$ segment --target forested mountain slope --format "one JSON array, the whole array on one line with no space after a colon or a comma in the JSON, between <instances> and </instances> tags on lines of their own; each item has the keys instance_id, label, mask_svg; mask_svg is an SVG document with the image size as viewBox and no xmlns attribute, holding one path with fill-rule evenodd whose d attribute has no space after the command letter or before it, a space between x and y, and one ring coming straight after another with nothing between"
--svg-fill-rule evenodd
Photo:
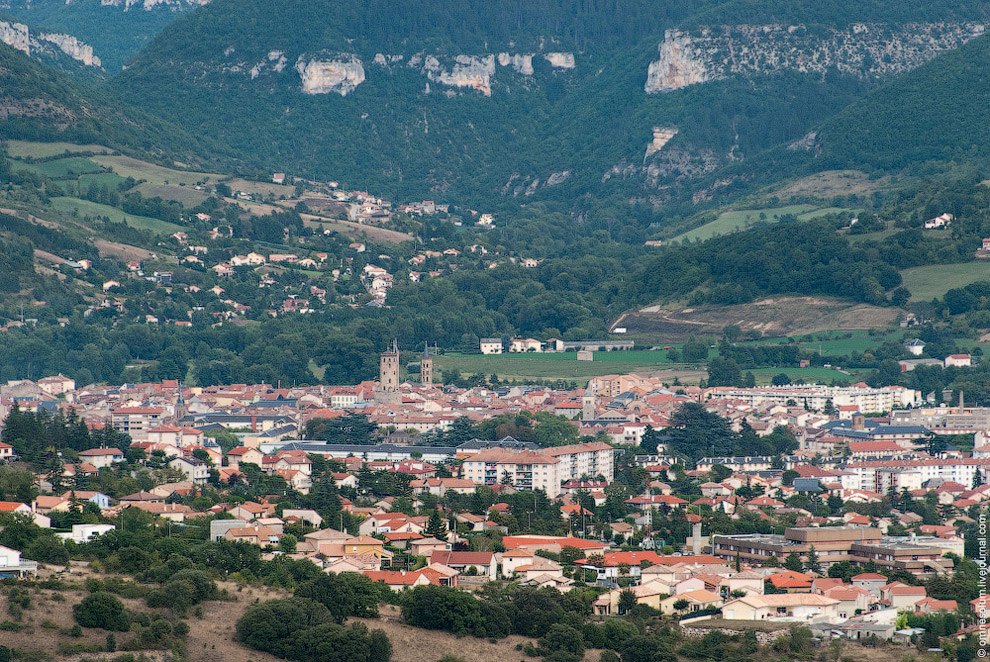
<instances>
[{"instance_id":1,"label":"forested mountain slope","mask_svg":"<svg viewBox=\"0 0 990 662\"><path fill-rule=\"evenodd\" d=\"M850 7L843 3L774 3L760 14L752 2L678 2L661 5L643 0L508 2L324 2L273 3L266 0L217 0L171 23L114 81L114 90L130 102L176 118L192 130L215 136L253 164L401 196L442 196L450 201L480 204L499 196L532 196L567 200L584 193L641 197L658 204L678 196L696 180L776 145L793 142L874 87L980 35L988 4L943 2L918 8L876 0Z\"/></svg>"},{"instance_id":2,"label":"forested mountain slope","mask_svg":"<svg viewBox=\"0 0 990 662\"><path fill-rule=\"evenodd\" d=\"M1 0L0 12L27 24L43 28L49 32L70 36L91 47L101 66L110 72L116 72L160 31L182 13L204 4L207 0L74 0L67 2L63 0Z\"/></svg>"},{"instance_id":3,"label":"forested mountain slope","mask_svg":"<svg viewBox=\"0 0 990 662\"><path fill-rule=\"evenodd\" d=\"M45 65L34 61L24 53L0 42L0 139L20 138L50 141L60 140L83 144L95 142L118 148L125 148L136 154L159 156L168 155L188 159L210 151L204 142L194 138L185 131L146 112L121 103L106 92L73 80Z\"/></svg>"}]
</instances>

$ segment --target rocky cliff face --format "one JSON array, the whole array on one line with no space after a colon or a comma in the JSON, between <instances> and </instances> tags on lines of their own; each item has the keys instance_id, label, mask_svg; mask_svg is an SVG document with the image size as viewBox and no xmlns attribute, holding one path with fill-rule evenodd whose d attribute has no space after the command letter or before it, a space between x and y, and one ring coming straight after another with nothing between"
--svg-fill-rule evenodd
<instances>
[{"instance_id":1,"label":"rocky cliff face","mask_svg":"<svg viewBox=\"0 0 990 662\"><path fill-rule=\"evenodd\" d=\"M316 57L309 59L305 56L300 56L296 63L295 70L300 74L302 91L307 94L326 94L332 92L345 96L365 80L365 71L361 61L355 54L339 54L327 59ZM269 54L270 61L275 51ZM278 53L279 58L285 57Z\"/></svg>"},{"instance_id":2,"label":"rocky cliff face","mask_svg":"<svg viewBox=\"0 0 990 662\"><path fill-rule=\"evenodd\" d=\"M436 82L451 87L468 88L476 90L487 96L491 96L492 92L491 86L492 78L495 72L495 56L490 54L481 56L465 55L459 55L455 57L453 63L441 64L440 60L434 55L427 55L421 59L417 57L410 59L409 66L416 68L420 68L430 81Z\"/></svg>"},{"instance_id":3,"label":"rocky cliff face","mask_svg":"<svg viewBox=\"0 0 990 662\"><path fill-rule=\"evenodd\" d=\"M886 78L908 71L933 58L941 52L957 48L967 41L984 33L985 25L976 23L934 23L897 26L881 24L858 24L842 30L810 30L804 26L764 25L721 26L706 28L691 33L669 29L659 46L657 59L650 63L645 88L646 93L665 92L708 81L724 79L734 75L754 75L786 70L822 74L833 67L841 73L862 77Z\"/></svg>"},{"instance_id":4,"label":"rocky cliff face","mask_svg":"<svg viewBox=\"0 0 990 662\"><path fill-rule=\"evenodd\" d=\"M70 35L55 33L42 33L37 36L39 40L53 44L62 50L65 54L87 66L98 67L103 66L100 58L94 55L93 48L74 37Z\"/></svg>"},{"instance_id":5,"label":"rocky cliff face","mask_svg":"<svg viewBox=\"0 0 990 662\"><path fill-rule=\"evenodd\" d=\"M135 8L139 8L148 11L155 9L157 7L166 7L175 9L193 7L208 4L209 0L100 0L101 6L121 7L126 11Z\"/></svg>"},{"instance_id":6,"label":"rocky cliff face","mask_svg":"<svg viewBox=\"0 0 990 662\"><path fill-rule=\"evenodd\" d=\"M84 65L98 68L102 66L100 58L95 55L92 47L80 41L71 35L56 33L37 33L32 35L28 27L24 24L5 22L0 21L0 40L14 48L23 52L28 55L54 55L56 49Z\"/></svg>"}]
</instances>

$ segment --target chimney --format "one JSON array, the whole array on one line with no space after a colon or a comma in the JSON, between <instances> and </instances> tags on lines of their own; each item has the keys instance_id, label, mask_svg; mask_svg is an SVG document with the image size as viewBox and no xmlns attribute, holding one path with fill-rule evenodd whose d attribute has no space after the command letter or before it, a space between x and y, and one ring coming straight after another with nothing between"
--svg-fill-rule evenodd
<instances>
[{"instance_id":1,"label":"chimney","mask_svg":"<svg viewBox=\"0 0 990 662\"><path fill-rule=\"evenodd\" d=\"M959 392L959 398L958 413L962 415L964 408L964 393L961 389Z\"/></svg>"},{"instance_id":2,"label":"chimney","mask_svg":"<svg viewBox=\"0 0 990 662\"><path fill-rule=\"evenodd\" d=\"M257 426L256 415L252 414L251 419L251 429L254 433L255 432L257 431Z\"/></svg>"},{"instance_id":3,"label":"chimney","mask_svg":"<svg viewBox=\"0 0 990 662\"><path fill-rule=\"evenodd\" d=\"M692 555L699 555L701 552L701 541L702 527L701 522L695 522L692 527Z\"/></svg>"}]
</instances>

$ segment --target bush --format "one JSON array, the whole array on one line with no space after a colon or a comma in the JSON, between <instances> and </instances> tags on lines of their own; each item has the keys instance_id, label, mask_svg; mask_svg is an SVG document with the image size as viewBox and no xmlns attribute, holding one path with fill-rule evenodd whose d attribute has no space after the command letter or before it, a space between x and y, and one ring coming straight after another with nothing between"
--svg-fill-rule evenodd
<instances>
[{"instance_id":1,"label":"bush","mask_svg":"<svg viewBox=\"0 0 990 662\"><path fill-rule=\"evenodd\" d=\"M195 603L196 588L190 581L182 580L170 580L161 589L151 592L147 597L147 605L154 608L167 607L177 613L182 614Z\"/></svg>"},{"instance_id":2,"label":"bush","mask_svg":"<svg viewBox=\"0 0 990 662\"><path fill-rule=\"evenodd\" d=\"M299 586L294 593L295 597L314 600L327 608L336 624L343 623L347 617L354 615L355 603L353 592L350 587L340 575L323 574L323 575Z\"/></svg>"},{"instance_id":3,"label":"bush","mask_svg":"<svg viewBox=\"0 0 990 662\"><path fill-rule=\"evenodd\" d=\"M547 633L539 640L540 648L549 655L558 651L571 654L579 657L584 655L585 645L581 632L569 626L560 624L556 624L551 626Z\"/></svg>"},{"instance_id":4,"label":"bush","mask_svg":"<svg viewBox=\"0 0 990 662\"><path fill-rule=\"evenodd\" d=\"M89 595L73 608L74 617L78 624L84 627L89 627L120 631L126 631L129 626L129 618L122 602L110 593L104 592L96 592Z\"/></svg>"},{"instance_id":5,"label":"bush","mask_svg":"<svg viewBox=\"0 0 990 662\"><path fill-rule=\"evenodd\" d=\"M235 636L237 640L252 648L268 652L280 657L286 658L292 649L290 639L299 630L310 628L330 622L333 618L329 611L321 604L312 600L300 598L289 598L269 601L250 607L237 622L235 628Z\"/></svg>"}]
</instances>

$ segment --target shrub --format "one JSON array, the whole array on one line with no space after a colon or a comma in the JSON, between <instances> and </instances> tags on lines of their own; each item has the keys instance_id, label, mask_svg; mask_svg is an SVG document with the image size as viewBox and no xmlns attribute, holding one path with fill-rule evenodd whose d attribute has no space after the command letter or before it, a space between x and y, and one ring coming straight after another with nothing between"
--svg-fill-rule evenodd
<instances>
[{"instance_id":1,"label":"shrub","mask_svg":"<svg viewBox=\"0 0 990 662\"><path fill-rule=\"evenodd\" d=\"M330 622L332 617L329 611L321 604L312 600L299 598L272 600L250 607L236 623L235 636L237 640L252 648L268 652L280 657L287 657L291 650L290 639L297 631Z\"/></svg>"},{"instance_id":2,"label":"shrub","mask_svg":"<svg viewBox=\"0 0 990 662\"><path fill-rule=\"evenodd\" d=\"M78 624L84 627L100 628L109 630L124 631L128 629L130 620L122 602L110 593L104 592L96 592L90 594L73 608L74 617Z\"/></svg>"}]
</instances>

